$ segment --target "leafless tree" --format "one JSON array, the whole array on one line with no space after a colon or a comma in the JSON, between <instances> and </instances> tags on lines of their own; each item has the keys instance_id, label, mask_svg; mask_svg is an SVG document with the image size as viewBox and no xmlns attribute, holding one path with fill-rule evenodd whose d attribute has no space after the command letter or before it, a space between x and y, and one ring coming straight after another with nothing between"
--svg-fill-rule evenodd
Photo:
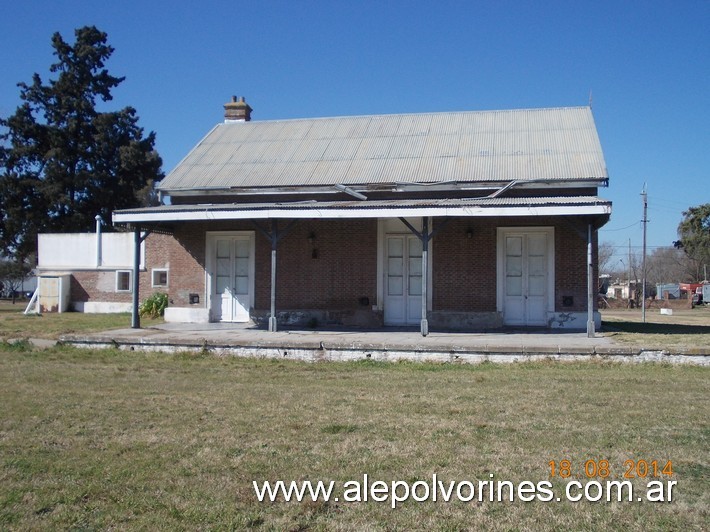
<instances>
[{"instance_id":1,"label":"leafless tree","mask_svg":"<svg viewBox=\"0 0 710 532\"><path fill-rule=\"evenodd\" d=\"M648 281L654 284L688 282L695 282L701 279L702 275L699 261L691 257L682 250L671 247L655 249L647 258Z\"/></svg>"},{"instance_id":2,"label":"leafless tree","mask_svg":"<svg viewBox=\"0 0 710 532\"><path fill-rule=\"evenodd\" d=\"M600 273L611 273L609 270L614 266L610 264L612 258L614 254L615 247L612 243L608 242L603 242L598 245L598 267Z\"/></svg>"}]
</instances>

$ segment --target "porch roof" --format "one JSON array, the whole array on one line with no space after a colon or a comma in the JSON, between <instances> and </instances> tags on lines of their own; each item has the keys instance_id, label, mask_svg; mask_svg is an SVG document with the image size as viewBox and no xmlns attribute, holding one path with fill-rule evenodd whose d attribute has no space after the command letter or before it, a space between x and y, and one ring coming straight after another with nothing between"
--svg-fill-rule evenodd
<instances>
[{"instance_id":1,"label":"porch roof","mask_svg":"<svg viewBox=\"0 0 710 532\"><path fill-rule=\"evenodd\" d=\"M503 197L489 198L380 200L366 201L305 201L291 202L167 205L155 207L119 210L113 213L113 223L146 223L192 221L252 219L302 219L432 217L553 216L586 215L609 217L611 211L611 202L596 196L578 196L574 197L531 197L517 198Z\"/></svg>"}]
</instances>

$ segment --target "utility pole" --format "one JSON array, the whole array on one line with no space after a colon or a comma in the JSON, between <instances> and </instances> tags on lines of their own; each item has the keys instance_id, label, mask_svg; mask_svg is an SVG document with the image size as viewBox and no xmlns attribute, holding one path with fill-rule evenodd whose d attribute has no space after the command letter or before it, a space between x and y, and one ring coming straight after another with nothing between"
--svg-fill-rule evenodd
<instances>
[{"instance_id":1,"label":"utility pole","mask_svg":"<svg viewBox=\"0 0 710 532\"><path fill-rule=\"evenodd\" d=\"M628 242L628 281L627 285L628 293L628 298L630 301L633 300L631 289L632 264L631 261L631 240L629 237ZM631 302L629 302L629 307L631 306ZM634 284L637 285L636 281Z\"/></svg>"},{"instance_id":2,"label":"utility pole","mask_svg":"<svg viewBox=\"0 0 710 532\"><path fill-rule=\"evenodd\" d=\"M646 243L647 225L648 221L647 216L647 199L646 184L644 184L643 192L641 193L643 201L643 244L642 277L642 322L646 323Z\"/></svg>"}]
</instances>

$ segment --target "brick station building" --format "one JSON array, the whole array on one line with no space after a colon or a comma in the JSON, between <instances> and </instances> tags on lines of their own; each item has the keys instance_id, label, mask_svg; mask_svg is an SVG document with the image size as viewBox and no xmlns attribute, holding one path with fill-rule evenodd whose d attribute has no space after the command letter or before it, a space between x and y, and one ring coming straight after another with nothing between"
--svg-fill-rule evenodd
<instances>
[{"instance_id":1,"label":"brick station building","mask_svg":"<svg viewBox=\"0 0 710 532\"><path fill-rule=\"evenodd\" d=\"M283 325L379 327L416 326L426 335L430 327L448 330L484 330L508 326L586 329L593 334L596 321L597 230L609 220L612 203L597 196L598 188L608 186L608 173L591 111L588 107L410 114L262 121L250 121L252 110L242 97L225 104L225 121L215 126L159 185L163 206L115 211L113 223L126 225L134 232L137 251L145 237L145 264L138 263L131 283L134 301L154 290L155 271L171 299L165 320L189 322L258 322L274 330Z\"/></svg>"}]
</instances>

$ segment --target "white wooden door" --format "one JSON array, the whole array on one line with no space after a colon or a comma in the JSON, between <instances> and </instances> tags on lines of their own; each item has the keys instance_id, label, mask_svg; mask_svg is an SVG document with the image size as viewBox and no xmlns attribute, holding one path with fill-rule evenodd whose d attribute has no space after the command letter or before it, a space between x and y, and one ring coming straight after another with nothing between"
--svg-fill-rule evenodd
<instances>
[{"instance_id":1,"label":"white wooden door","mask_svg":"<svg viewBox=\"0 0 710 532\"><path fill-rule=\"evenodd\" d=\"M386 246L384 320L386 325L418 325L421 319L422 295L422 243L418 237L411 235L387 235L386 240Z\"/></svg>"},{"instance_id":2,"label":"white wooden door","mask_svg":"<svg viewBox=\"0 0 710 532\"><path fill-rule=\"evenodd\" d=\"M548 232L532 232L530 233L506 234L504 238L504 263L503 267L504 277L503 281L504 299L504 322L509 325L546 325L548 290L548 244Z\"/></svg>"},{"instance_id":3,"label":"white wooden door","mask_svg":"<svg viewBox=\"0 0 710 532\"><path fill-rule=\"evenodd\" d=\"M212 284L212 313L213 317L225 322L247 322L250 318L249 311L252 299L252 274L253 276L251 238L247 235L241 236L221 236L215 237L213 249L214 253L214 270Z\"/></svg>"}]
</instances>

